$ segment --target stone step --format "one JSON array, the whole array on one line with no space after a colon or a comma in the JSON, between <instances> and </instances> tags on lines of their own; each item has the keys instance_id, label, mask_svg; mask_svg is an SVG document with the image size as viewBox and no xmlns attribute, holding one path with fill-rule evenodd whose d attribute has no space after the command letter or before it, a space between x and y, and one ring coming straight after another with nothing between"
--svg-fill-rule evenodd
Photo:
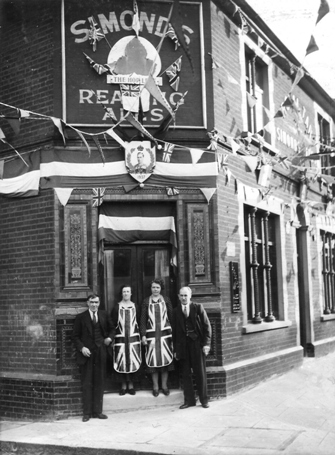
<instances>
[{"instance_id":1,"label":"stone step","mask_svg":"<svg viewBox=\"0 0 335 455\"><path fill-rule=\"evenodd\" d=\"M133 396L128 394L121 396L117 393L104 393L103 412L107 413L118 412L125 412L134 410L155 408L167 406L180 406L184 401L182 390L174 389L170 391L170 396L165 396L160 390L159 396L155 398L152 394L152 391L146 390L136 391L136 395Z\"/></svg>"}]
</instances>

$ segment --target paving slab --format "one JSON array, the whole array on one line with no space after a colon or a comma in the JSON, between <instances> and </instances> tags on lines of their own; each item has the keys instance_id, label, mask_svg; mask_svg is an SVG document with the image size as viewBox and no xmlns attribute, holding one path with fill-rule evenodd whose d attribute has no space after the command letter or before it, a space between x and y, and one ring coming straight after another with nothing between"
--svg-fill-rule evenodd
<instances>
[{"instance_id":1,"label":"paving slab","mask_svg":"<svg viewBox=\"0 0 335 455\"><path fill-rule=\"evenodd\" d=\"M335 455L335 352L319 359L305 359L302 366L283 375L274 377L252 388L225 399L211 401L209 409L204 409L199 405L183 410L178 409L183 400L181 390L172 391L170 397L160 396L156 399L148 392L141 392L134 396L120 397L116 394L106 394L104 412L109 416L107 420L91 419L84 424L79 416L58 421L38 422L0 421L0 446L2 455L123 455L162 454L171 455Z\"/></svg>"}]
</instances>

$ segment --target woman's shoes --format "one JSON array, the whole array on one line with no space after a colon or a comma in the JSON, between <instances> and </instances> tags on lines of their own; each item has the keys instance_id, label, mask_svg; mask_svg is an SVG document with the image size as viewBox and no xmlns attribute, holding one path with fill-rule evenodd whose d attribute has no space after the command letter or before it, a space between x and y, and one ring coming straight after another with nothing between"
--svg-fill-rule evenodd
<instances>
[{"instance_id":1,"label":"woman's shoes","mask_svg":"<svg viewBox=\"0 0 335 455\"><path fill-rule=\"evenodd\" d=\"M119 394L120 396L124 396L126 394L126 390L124 389L120 389Z\"/></svg>"},{"instance_id":2,"label":"woman's shoes","mask_svg":"<svg viewBox=\"0 0 335 455\"><path fill-rule=\"evenodd\" d=\"M162 391L165 396L169 396L170 394L170 390L168 388L166 389L163 388Z\"/></svg>"},{"instance_id":3,"label":"woman's shoes","mask_svg":"<svg viewBox=\"0 0 335 455\"><path fill-rule=\"evenodd\" d=\"M152 392L152 393L154 397L158 397L159 395L159 390L155 390L155 388Z\"/></svg>"},{"instance_id":4,"label":"woman's shoes","mask_svg":"<svg viewBox=\"0 0 335 455\"><path fill-rule=\"evenodd\" d=\"M129 389L128 388L128 393L131 395L135 395L136 393L135 389L133 388Z\"/></svg>"}]
</instances>

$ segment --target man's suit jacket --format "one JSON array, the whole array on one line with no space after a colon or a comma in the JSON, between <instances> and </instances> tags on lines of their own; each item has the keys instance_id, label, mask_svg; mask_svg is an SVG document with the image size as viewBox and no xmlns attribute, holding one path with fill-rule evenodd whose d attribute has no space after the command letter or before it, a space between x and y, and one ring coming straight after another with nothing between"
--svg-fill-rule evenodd
<instances>
[{"instance_id":1,"label":"man's suit jacket","mask_svg":"<svg viewBox=\"0 0 335 455\"><path fill-rule=\"evenodd\" d=\"M81 352L82 348L85 347L89 348L92 351L95 346L93 335L93 327L92 320L90 316L89 310L87 310L77 316L75 320L73 332L73 341L75 345L77 353L77 363L80 365L84 364L87 361L88 357L85 357ZM115 334L115 328L111 320L108 316L106 312L102 310L98 310L98 322L100 325L102 333L104 339L110 337L113 341Z\"/></svg>"},{"instance_id":2,"label":"man's suit jacket","mask_svg":"<svg viewBox=\"0 0 335 455\"><path fill-rule=\"evenodd\" d=\"M202 305L203 304L190 303L190 312L189 316L201 343L201 347L206 346L210 346L211 344L212 329L207 314ZM186 357L186 331L184 315L180 303L174 310L172 326L173 330L173 341L175 353L178 360Z\"/></svg>"}]
</instances>

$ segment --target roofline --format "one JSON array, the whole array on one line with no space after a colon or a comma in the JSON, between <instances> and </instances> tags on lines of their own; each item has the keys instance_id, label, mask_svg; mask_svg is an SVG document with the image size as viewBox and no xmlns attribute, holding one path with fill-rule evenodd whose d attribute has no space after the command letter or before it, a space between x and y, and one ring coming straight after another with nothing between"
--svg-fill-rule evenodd
<instances>
[{"instance_id":1,"label":"roofline","mask_svg":"<svg viewBox=\"0 0 335 455\"><path fill-rule=\"evenodd\" d=\"M291 52L269 27L252 7L244 0L234 0L234 2L227 0L211 0L229 14L232 20L234 21L233 15L234 11L234 4L239 7L242 11L264 34L281 52L289 62L300 68L301 63ZM301 80L298 85L316 101L320 106L324 108L327 113L332 116L332 117L335 122L335 101L321 85L312 77L308 74L307 70L303 67L305 71L305 75ZM289 67L281 57L278 56L273 58L278 66L290 76Z\"/></svg>"}]
</instances>

